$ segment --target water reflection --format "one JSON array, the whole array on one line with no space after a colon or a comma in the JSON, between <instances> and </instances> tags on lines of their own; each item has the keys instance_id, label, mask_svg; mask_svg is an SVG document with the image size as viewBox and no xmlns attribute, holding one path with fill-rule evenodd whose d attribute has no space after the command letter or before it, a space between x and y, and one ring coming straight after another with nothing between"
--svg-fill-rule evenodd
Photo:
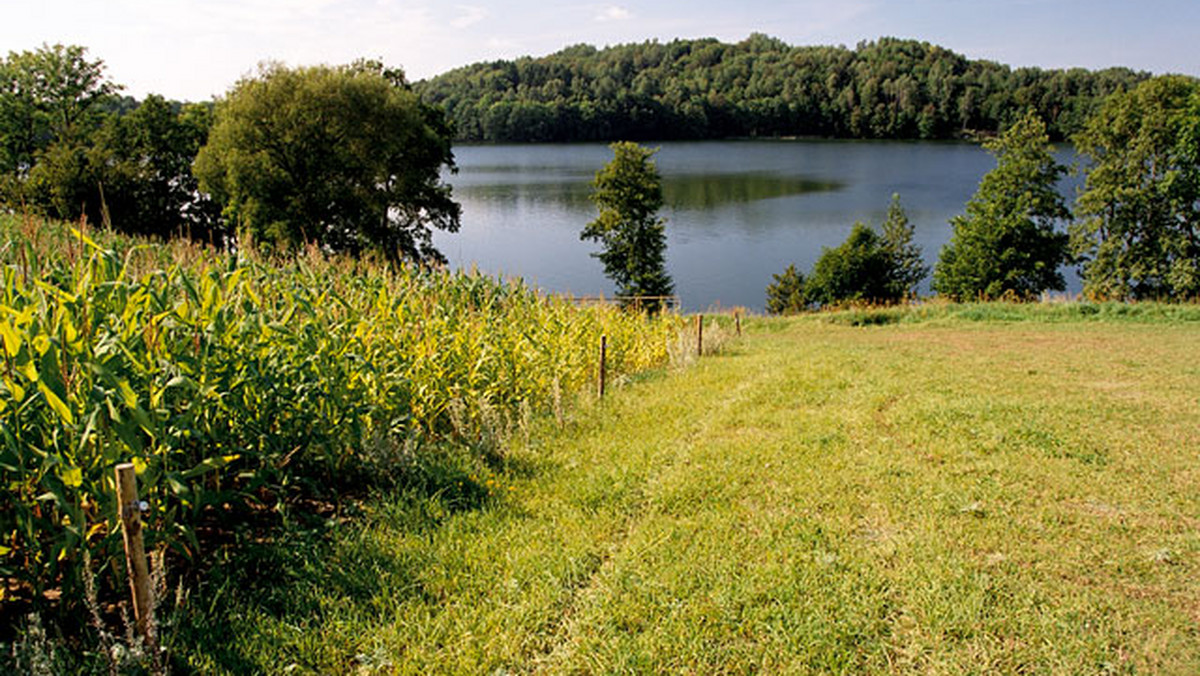
<instances>
[{"instance_id":1,"label":"water reflection","mask_svg":"<svg viewBox=\"0 0 1200 676\"><path fill-rule=\"evenodd\" d=\"M843 187L839 182L804 177L763 173L731 173L727 174L694 174L672 175L665 178L663 183L664 197L667 206L676 210L707 210L731 204L738 204L816 192L833 191Z\"/></svg>"},{"instance_id":2,"label":"water reflection","mask_svg":"<svg viewBox=\"0 0 1200 676\"><path fill-rule=\"evenodd\" d=\"M760 173L729 173L725 174L682 174L663 177L664 204L667 208L678 211L687 210L703 211L732 204L739 204L816 192L835 191L843 187L842 183L805 177ZM512 166L507 174L499 167L487 167L482 170L472 167L472 174L494 175L497 179L492 182L465 182L455 187L456 196L465 200L524 202L550 202L569 211L595 210L590 198L592 191L590 176L571 176L569 171L555 180L540 180L523 171L522 180L512 180Z\"/></svg>"},{"instance_id":3,"label":"water reflection","mask_svg":"<svg viewBox=\"0 0 1200 676\"><path fill-rule=\"evenodd\" d=\"M807 271L825 246L840 245L856 220L879 226L893 193L900 193L927 263L932 264L950 235L949 218L961 213L983 174L995 165L995 159L976 145L945 143L793 141L743 141L739 142L664 143L655 158L664 183L668 267L687 310L700 310L716 303L761 309L771 276L791 263ZM454 265L521 277L549 291L589 295L613 292L593 254L597 247L579 239L579 232L597 213L589 197L594 173L613 157L606 144L568 145L468 146L455 148L460 172L446 177L463 206L462 231L456 234L435 233L435 243ZM1077 279L1067 270L1068 284L1077 289ZM1073 185L1064 185L1063 194L1073 195ZM1059 161L1072 159L1064 152Z\"/></svg>"}]
</instances>

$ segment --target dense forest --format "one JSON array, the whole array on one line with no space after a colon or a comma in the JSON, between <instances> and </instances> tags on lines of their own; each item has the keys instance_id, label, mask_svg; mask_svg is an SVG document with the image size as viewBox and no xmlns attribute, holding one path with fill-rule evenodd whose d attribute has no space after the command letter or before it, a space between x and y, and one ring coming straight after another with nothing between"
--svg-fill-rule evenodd
<instances>
[{"instance_id":1,"label":"dense forest","mask_svg":"<svg viewBox=\"0 0 1200 676\"><path fill-rule=\"evenodd\" d=\"M760 33L734 45L710 39L630 44L601 49L579 44L545 57L481 63L457 69L415 85L426 102L444 106L457 129L458 141L562 141L699 139L762 136L818 136L848 138L944 139L999 132L1032 107L1047 124L1051 139L1060 140L1077 131L1106 95L1131 88L1149 75L1124 68L1102 70L1018 68L968 58L927 42L885 38L855 47L794 47Z\"/></svg>"}]
</instances>

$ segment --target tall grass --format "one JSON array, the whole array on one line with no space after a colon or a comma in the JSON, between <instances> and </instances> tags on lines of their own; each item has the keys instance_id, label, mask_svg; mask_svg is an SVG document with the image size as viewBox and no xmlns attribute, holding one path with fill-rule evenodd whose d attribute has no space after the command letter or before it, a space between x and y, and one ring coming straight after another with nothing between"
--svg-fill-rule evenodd
<instances>
[{"instance_id":1,"label":"tall grass","mask_svg":"<svg viewBox=\"0 0 1200 676\"><path fill-rule=\"evenodd\" d=\"M388 462L434 441L480 439L531 414L553 410L593 380L595 346L601 334L609 335L608 372L618 376L666 364L682 320L670 314L652 319L607 307L578 308L536 293L518 281L412 268L396 269L309 252L298 260L282 264L180 244L152 244L45 222L0 217L0 483L0 576L17 583L0 587L34 599L55 588L66 600L83 598L81 564L85 550L101 572L112 570L120 549L112 470L120 462L136 463L142 497L151 505L147 518L149 544L191 555L199 545L195 525L216 505L264 503L360 482L369 474L402 471Z\"/></svg>"}]
</instances>

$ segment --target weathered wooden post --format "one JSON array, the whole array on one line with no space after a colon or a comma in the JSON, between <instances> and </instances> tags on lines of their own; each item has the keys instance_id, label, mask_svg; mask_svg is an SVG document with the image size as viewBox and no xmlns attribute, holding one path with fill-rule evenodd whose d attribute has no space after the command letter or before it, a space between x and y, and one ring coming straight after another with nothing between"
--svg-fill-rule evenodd
<instances>
[{"instance_id":1,"label":"weathered wooden post","mask_svg":"<svg viewBox=\"0 0 1200 676\"><path fill-rule=\"evenodd\" d=\"M138 497L135 467L132 463L124 463L115 467L117 489L127 567L133 601L137 632L146 639L148 645L152 645L152 638L149 633L152 600L147 559L145 554L141 518L141 504Z\"/></svg>"},{"instance_id":2,"label":"weathered wooden post","mask_svg":"<svg viewBox=\"0 0 1200 676\"><path fill-rule=\"evenodd\" d=\"M735 312L735 318L736 336L741 338L741 323L740 312Z\"/></svg>"},{"instance_id":3,"label":"weathered wooden post","mask_svg":"<svg viewBox=\"0 0 1200 676\"><path fill-rule=\"evenodd\" d=\"M602 334L600 344L599 369L599 376L598 391L600 399L604 398L606 386L606 363L607 341L607 336Z\"/></svg>"},{"instance_id":4,"label":"weathered wooden post","mask_svg":"<svg viewBox=\"0 0 1200 676\"><path fill-rule=\"evenodd\" d=\"M697 356L700 357L703 353L703 314L697 315Z\"/></svg>"}]
</instances>

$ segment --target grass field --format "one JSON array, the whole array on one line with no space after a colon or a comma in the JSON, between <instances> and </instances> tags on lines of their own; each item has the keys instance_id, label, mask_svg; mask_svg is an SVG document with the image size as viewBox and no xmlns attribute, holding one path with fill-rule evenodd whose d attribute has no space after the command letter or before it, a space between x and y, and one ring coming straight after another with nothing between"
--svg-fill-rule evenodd
<instances>
[{"instance_id":1,"label":"grass field","mask_svg":"<svg viewBox=\"0 0 1200 676\"><path fill-rule=\"evenodd\" d=\"M477 477L442 477L438 490L392 496L345 508L343 520L297 528L215 568L193 598L188 616L169 629L177 666L208 672L333 673L1121 673L1196 674L1200 668L1200 321L1081 319L1012 321L943 314L886 326L852 327L813 317L751 322L745 337L685 370L642 378L565 422L538 426ZM487 496L467 500L462 481L487 487Z\"/></svg>"}]
</instances>

